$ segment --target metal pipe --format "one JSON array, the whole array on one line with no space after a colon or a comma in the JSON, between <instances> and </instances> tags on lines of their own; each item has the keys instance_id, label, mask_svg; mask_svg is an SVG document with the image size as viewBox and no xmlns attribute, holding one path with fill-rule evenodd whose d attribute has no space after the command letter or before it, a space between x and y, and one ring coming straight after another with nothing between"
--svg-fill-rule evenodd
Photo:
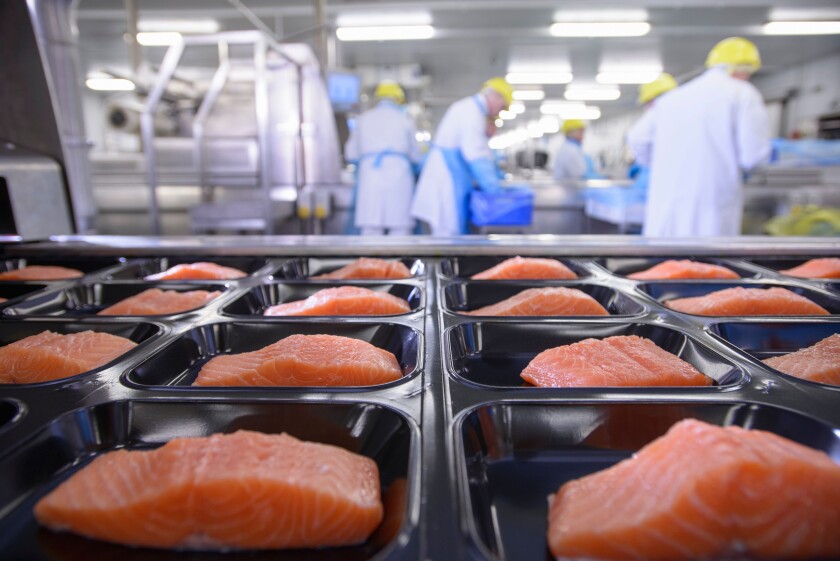
<instances>
[{"instance_id":1,"label":"metal pipe","mask_svg":"<svg viewBox=\"0 0 840 561\"><path fill-rule=\"evenodd\" d=\"M154 146L154 114L161 99L183 53L184 47L184 40L179 40L168 48L160 67L156 81L148 96L146 104L140 118L142 141L147 164L147 180L150 197L150 210L153 235L159 235L161 231L159 209L157 195L157 173L156 156Z\"/></svg>"},{"instance_id":2,"label":"metal pipe","mask_svg":"<svg viewBox=\"0 0 840 561\"><path fill-rule=\"evenodd\" d=\"M315 12L315 21L319 29L316 41L316 55L320 63L322 73L325 73L329 65L329 59L326 26L326 0L313 0Z\"/></svg>"},{"instance_id":3,"label":"metal pipe","mask_svg":"<svg viewBox=\"0 0 840 561\"><path fill-rule=\"evenodd\" d=\"M211 198L207 183L207 175L205 169L203 140L205 123L228 79L230 67L229 60L225 57L220 59L220 64L213 76L207 92L199 108L193 121L194 155L198 173L201 195L203 202L209 202ZM220 43L220 53L223 45L227 52L227 43Z\"/></svg>"},{"instance_id":4,"label":"metal pipe","mask_svg":"<svg viewBox=\"0 0 840 561\"><path fill-rule=\"evenodd\" d=\"M275 37L274 31L267 25L250 9L239 0L228 0L229 3L237 9L237 11L259 30L271 37Z\"/></svg>"},{"instance_id":5,"label":"metal pipe","mask_svg":"<svg viewBox=\"0 0 840 561\"><path fill-rule=\"evenodd\" d=\"M262 190L263 204L263 212L265 220L265 233L274 234L274 225L273 208L271 196L272 180L269 153L270 146L269 137L269 112L267 66L267 46L265 40L261 39L254 43L255 89L255 105L259 151L260 186Z\"/></svg>"},{"instance_id":6,"label":"metal pipe","mask_svg":"<svg viewBox=\"0 0 840 561\"><path fill-rule=\"evenodd\" d=\"M127 29L127 35L126 39L128 43L129 53L133 77L137 76L142 63L142 54L140 46L137 40L139 12L136 0L125 0L126 19Z\"/></svg>"}]
</instances>

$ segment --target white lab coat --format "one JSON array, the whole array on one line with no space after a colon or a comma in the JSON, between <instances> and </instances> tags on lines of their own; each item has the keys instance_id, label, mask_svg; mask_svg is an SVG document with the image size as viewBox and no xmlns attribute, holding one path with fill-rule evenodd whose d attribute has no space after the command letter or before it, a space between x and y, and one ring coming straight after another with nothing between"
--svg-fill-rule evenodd
<instances>
[{"instance_id":1,"label":"white lab coat","mask_svg":"<svg viewBox=\"0 0 840 561\"><path fill-rule=\"evenodd\" d=\"M348 161L357 161L357 188L354 226L361 228L411 228L415 224L409 212L414 188L414 175L412 164L418 164L421 157L415 136L416 130L411 118L392 102L384 100L359 116L355 127L345 145L345 156Z\"/></svg>"},{"instance_id":2,"label":"white lab coat","mask_svg":"<svg viewBox=\"0 0 840 561\"><path fill-rule=\"evenodd\" d=\"M578 143L565 139L554 154L553 169L553 178L558 181L579 180L583 180L587 170L586 159L582 148Z\"/></svg>"},{"instance_id":3,"label":"white lab coat","mask_svg":"<svg viewBox=\"0 0 840 561\"><path fill-rule=\"evenodd\" d=\"M453 179L441 151L433 148L429 153L420 176L411 209L411 214L416 218L428 223L431 229L431 234L437 236L450 236L459 235L458 211L456 207ZM481 158L493 159L493 154L489 146L486 134L486 118L487 110L486 101L481 94L462 99L452 104L443 117L439 125L433 141L434 146L459 150L466 162Z\"/></svg>"},{"instance_id":4,"label":"white lab coat","mask_svg":"<svg viewBox=\"0 0 840 561\"><path fill-rule=\"evenodd\" d=\"M743 200L741 181L743 172L768 159L771 150L766 112L760 93L749 82L733 78L721 67L714 67L677 89L665 94L628 134L628 143L641 165L650 165L651 171L643 234L647 236L670 237L731 236L740 234Z\"/></svg>"}]
</instances>

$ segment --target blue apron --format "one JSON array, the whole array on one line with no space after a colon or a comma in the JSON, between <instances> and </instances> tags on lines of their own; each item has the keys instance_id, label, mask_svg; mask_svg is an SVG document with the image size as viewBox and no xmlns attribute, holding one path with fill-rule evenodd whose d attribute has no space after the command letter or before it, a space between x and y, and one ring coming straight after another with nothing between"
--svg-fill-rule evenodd
<instances>
[{"instance_id":1,"label":"blue apron","mask_svg":"<svg viewBox=\"0 0 840 561\"><path fill-rule=\"evenodd\" d=\"M414 170L414 165L408 154L393 150L387 149L382 151L364 154L357 160L349 162L356 165L356 169L354 173L354 184L351 197L351 202L349 212L349 221L345 228L344 235L360 235L360 229L355 226L355 214L358 191L358 173L362 161L372 158L374 159L373 168L377 169L381 167L382 160L386 157L393 156L404 158Z\"/></svg>"}]
</instances>

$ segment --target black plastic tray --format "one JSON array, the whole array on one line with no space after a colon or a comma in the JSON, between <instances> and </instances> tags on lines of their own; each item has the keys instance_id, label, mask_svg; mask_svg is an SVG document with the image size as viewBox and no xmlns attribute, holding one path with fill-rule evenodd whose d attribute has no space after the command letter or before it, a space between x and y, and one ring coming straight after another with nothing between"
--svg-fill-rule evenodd
<instances>
[{"instance_id":1,"label":"black plastic tray","mask_svg":"<svg viewBox=\"0 0 840 561\"><path fill-rule=\"evenodd\" d=\"M41 283L7 282L0 284L0 297L6 298L7 302L0 302L0 306L8 306L14 303L13 301L23 296L29 295L44 289L49 286L41 281Z\"/></svg>"},{"instance_id":2,"label":"black plastic tray","mask_svg":"<svg viewBox=\"0 0 840 561\"><path fill-rule=\"evenodd\" d=\"M51 291L26 298L3 309L3 314L18 316L62 316L79 317L96 315L99 311L120 301L152 288L183 292L199 290L226 292L228 284L221 282L213 284L197 284L193 282L183 283L179 281L149 284L144 282L123 282L79 283L63 289ZM205 307L201 307L170 314L137 317L161 317L187 313ZM210 305L212 301L204 305Z\"/></svg>"},{"instance_id":3,"label":"black plastic tray","mask_svg":"<svg viewBox=\"0 0 840 561\"><path fill-rule=\"evenodd\" d=\"M8 258L0 260L0 271L7 271L33 265L66 267L82 271L86 275L93 273L103 273L112 268L124 263L126 259L120 258L102 257L68 256L52 257L39 256L30 258ZM51 281L0 281L0 283L11 282L27 282L48 283L72 281L77 279L58 279Z\"/></svg>"},{"instance_id":4,"label":"black plastic tray","mask_svg":"<svg viewBox=\"0 0 840 561\"><path fill-rule=\"evenodd\" d=\"M464 322L444 332L444 343L446 351L446 368L458 379L475 385L503 388L528 389L539 392L545 389L531 387L519 375L531 360L542 351L555 347L574 343L589 338L599 339L619 335L634 335L650 339L660 347L691 364L701 372L712 378L718 386L729 386L744 382L745 374L737 366L684 332L660 325L641 323L594 322L518 323L496 321ZM707 388L684 388L689 392ZM565 389L574 393L575 388Z\"/></svg>"},{"instance_id":5,"label":"black plastic tray","mask_svg":"<svg viewBox=\"0 0 840 561\"><path fill-rule=\"evenodd\" d=\"M189 264L204 261L209 261L219 265L238 269L251 276L259 272L267 274L276 267L268 267L269 261L263 258L207 257L197 256L193 258L179 257L171 257L153 258L129 261L119 269L105 275L105 280L143 280L146 276L156 274L180 264ZM178 282L208 282L205 280L178 280Z\"/></svg>"},{"instance_id":6,"label":"black plastic tray","mask_svg":"<svg viewBox=\"0 0 840 561\"><path fill-rule=\"evenodd\" d=\"M351 263L355 259L349 258L322 258L298 258L285 261L277 270L273 276L278 279L299 280L306 280L317 282L335 283L339 282L346 283L365 282L365 279L342 280L338 279L311 279L310 277L331 272ZM421 259L399 259L409 270L413 278L423 277L426 272L426 265ZM389 282L389 280L369 280L367 282Z\"/></svg>"},{"instance_id":7,"label":"black plastic tray","mask_svg":"<svg viewBox=\"0 0 840 561\"><path fill-rule=\"evenodd\" d=\"M606 286L580 282L559 284L555 282L548 282L536 283L532 281L499 281L493 282L470 281L448 283L443 290L441 300L445 311L452 313L474 310L487 305L494 304L511 297L529 288L545 288L551 286L560 286L579 290L591 296L605 308L611 316L632 316L639 315L647 310L644 306L626 294Z\"/></svg>"},{"instance_id":8,"label":"black plastic tray","mask_svg":"<svg viewBox=\"0 0 840 561\"><path fill-rule=\"evenodd\" d=\"M179 403L137 400L114 402L77 410L59 417L34 435L11 454L0 460L0 475L4 484L0 489L0 515L4 522L0 540L0 558L5 560L106 559L213 559L332 560L405 559L416 555L416 522L411 514L418 501L418 430L407 418L392 409L374 404L352 403L293 402L273 403L210 401ZM408 506L392 515L404 518L398 537L378 544L376 536L361 546L308 551L230 552L224 554L171 552L123 547L47 530L39 527L32 514L34 504L57 485L97 456L116 448L146 449L158 446L173 438L204 436L219 432L227 433L242 429L270 433L285 432L301 439L335 445L372 458L378 464L383 490L402 477L408 481L406 496L397 502Z\"/></svg>"},{"instance_id":9,"label":"black plastic tray","mask_svg":"<svg viewBox=\"0 0 840 561\"><path fill-rule=\"evenodd\" d=\"M422 368L422 336L417 330L404 325L389 323L367 323L235 322L222 322L197 327L183 333L126 375L126 383L137 386L173 386L190 388L204 364L216 355L231 354L254 351L294 334L310 335L323 334L342 336L363 340L394 354L403 371L403 379L379 387L398 385L414 377ZM317 388L321 391L333 391L367 389L371 387L350 388ZM229 391L246 390L253 388L200 388L204 390ZM270 388L274 390L293 389L298 392L302 388Z\"/></svg>"},{"instance_id":10,"label":"black plastic tray","mask_svg":"<svg viewBox=\"0 0 840 561\"><path fill-rule=\"evenodd\" d=\"M493 256L479 256L451 257L441 259L439 267L441 276L445 278L469 279L473 275L486 270L506 260L515 256L512 255L499 257ZM557 259L576 274L582 279L590 276L590 272L577 261L565 259ZM477 282L502 282L500 281L474 281ZM557 258L545 256L548 258L555 259ZM570 279L570 283L576 279Z\"/></svg>"},{"instance_id":11,"label":"black plastic tray","mask_svg":"<svg viewBox=\"0 0 840 561\"><path fill-rule=\"evenodd\" d=\"M840 436L833 427L794 412L772 407L742 403L719 404L703 403L656 404L635 402L610 404L497 404L481 406L464 413L456 422L455 450L459 493L467 537L482 559L503 560L551 560L546 543L548 497L567 481L605 469L626 458L641 447L665 433L678 420L693 418L720 425L735 425L772 432L837 457L840 453Z\"/></svg>"},{"instance_id":12,"label":"black plastic tray","mask_svg":"<svg viewBox=\"0 0 840 561\"><path fill-rule=\"evenodd\" d=\"M640 283L637 288L664 306L665 301L677 298L681 298L701 296L714 292L735 287L766 289L774 287L787 289L807 298L826 309L832 315L840 314L840 299L830 293L819 290L817 286L810 288L801 286L797 284L777 282L745 283L710 281L695 281L690 283L683 282L652 282Z\"/></svg>"},{"instance_id":13,"label":"black plastic tray","mask_svg":"<svg viewBox=\"0 0 840 561\"><path fill-rule=\"evenodd\" d=\"M317 283L305 282L273 282L254 287L222 309L224 314L236 317L263 316L264 312L268 307L283 303L303 300L323 289L341 286L347 286L349 283ZM376 317L398 317L421 310L424 305L423 288L413 283L398 282L386 283L378 282L371 284L354 282L349 284L363 286L369 290L385 292L406 300L410 307L410 312ZM339 316L307 316L311 317L341 317ZM289 317L279 316L283 319L294 319Z\"/></svg>"}]
</instances>

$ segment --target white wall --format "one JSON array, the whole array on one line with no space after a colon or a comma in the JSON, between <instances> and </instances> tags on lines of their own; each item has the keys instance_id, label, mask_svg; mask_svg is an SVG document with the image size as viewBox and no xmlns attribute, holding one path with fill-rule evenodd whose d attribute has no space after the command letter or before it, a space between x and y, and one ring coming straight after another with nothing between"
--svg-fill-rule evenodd
<instances>
[{"instance_id":1,"label":"white wall","mask_svg":"<svg viewBox=\"0 0 840 561\"><path fill-rule=\"evenodd\" d=\"M781 133L788 137L793 130L797 130L809 136L813 136L817 129L817 120L819 116L840 111L840 51L766 76L757 76L754 81L767 102L779 101L791 92L795 92L788 106L787 120L781 124ZM775 135L780 131L772 131Z\"/></svg>"}]
</instances>

